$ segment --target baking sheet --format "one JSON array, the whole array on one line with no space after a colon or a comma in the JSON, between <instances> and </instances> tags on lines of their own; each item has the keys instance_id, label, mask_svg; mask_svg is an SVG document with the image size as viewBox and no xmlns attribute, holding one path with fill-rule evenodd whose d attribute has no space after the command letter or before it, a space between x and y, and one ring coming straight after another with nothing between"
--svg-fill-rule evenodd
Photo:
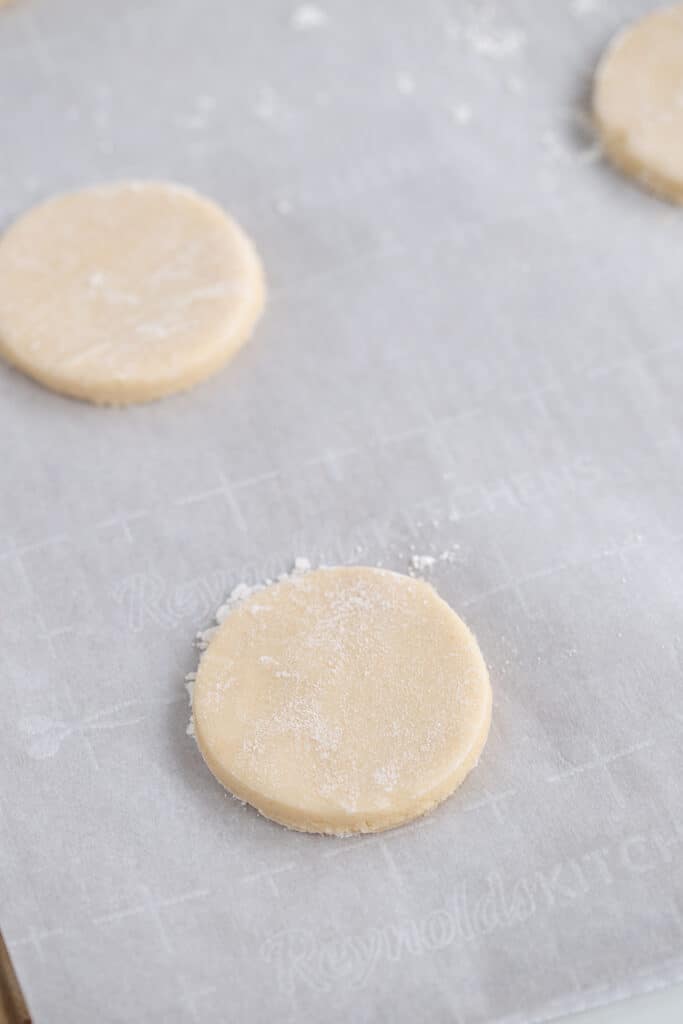
<instances>
[{"instance_id":1,"label":"baking sheet","mask_svg":"<svg viewBox=\"0 0 683 1024\"><path fill-rule=\"evenodd\" d=\"M3 703L0 713L0 922L37 1021L451 1021L531 1021L682 977L681 612L683 589L681 212L641 193L600 162L582 114L592 67L613 30L651 5L638 2L407 2L291 4L286 2L18 0L0 13L0 226L55 191L122 177L167 178L187 183L226 204L257 242L268 271L270 301L256 336L227 370L185 396L125 410L96 409L51 394L0 366ZM377 563L406 572L412 554L438 556L428 576L476 632L490 667L496 700L492 733L479 768L453 797L425 820L386 835L335 840L289 833L227 797L207 772L189 736L183 678L196 664L192 641L231 587L286 571L296 555L327 563Z\"/></svg>"}]
</instances>

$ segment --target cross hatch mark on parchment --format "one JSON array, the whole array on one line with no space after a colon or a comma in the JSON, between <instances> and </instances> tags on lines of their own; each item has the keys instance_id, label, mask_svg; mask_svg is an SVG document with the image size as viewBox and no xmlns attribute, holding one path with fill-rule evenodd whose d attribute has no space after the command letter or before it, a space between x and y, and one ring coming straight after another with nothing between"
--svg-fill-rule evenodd
<instances>
[{"instance_id":1,"label":"cross hatch mark on parchment","mask_svg":"<svg viewBox=\"0 0 683 1024\"><path fill-rule=\"evenodd\" d=\"M240 884L248 884L265 879L271 890L276 898L280 899L280 892L277 886L276 880L276 876L292 870L296 867L295 862L289 862L280 865L244 876L240 880Z\"/></svg>"},{"instance_id":2,"label":"cross hatch mark on parchment","mask_svg":"<svg viewBox=\"0 0 683 1024\"><path fill-rule=\"evenodd\" d=\"M232 484L225 473L221 472L219 476L219 486L211 489L181 498L176 500L175 504L181 506L192 504L215 497L221 496L225 501L231 513L235 525L242 532L247 533L247 523L235 493L238 488Z\"/></svg>"},{"instance_id":3,"label":"cross hatch mark on parchment","mask_svg":"<svg viewBox=\"0 0 683 1024\"><path fill-rule=\"evenodd\" d=\"M384 433L379 426L375 432L375 436L377 447L383 447L404 442L423 435L427 432L428 428L425 424L418 424L418 425L398 431L388 433Z\"/></svg>"},{"instance_id":4,"label":"cross hatch mark on parchment","mask_svg":"<svg viewBox=\"0 0 683 1024\"><path fill-rule=\"evenodd\" d=\"M26 716L19 721L18 727L25 740L25 749L32 758L42 760L56 755L63 743L71 737L76 736L89 744L89 734L129 727L140 723L148 717L147 707L152 706L168 706L184 703L186 699L182 694L172 698L142 699L123 701L82 717L76 714L72 695L67 690L67 699L71 710L67 719L63 717L49 717L43 714ZM92 749L88 748L93 766L97 768L97 760Z\"/></svg>"},{"instance_id":5,"label":"cross hatch mark on parchment","mask_svg":"<svg viewBox=\"0 0 683 1024\"><path fill-rule=\"evenodd\" d=\"M566 769L547 778L548 783L555 784L587 772L601 771L607 783L608 788L616 803L622 808L626 806L626 802L611 773L611 766L616 761L653 746L655 740L647 740L636 744L626 749L610 754L603 753L594 742L590 745L593 755L591 759L581 764L571 766Z\"/></svg>"},{"instance_id":6,"label":"cross hatch mark on parchment","mask_svg":"<svg viewBox=\"0 0 683 1024\"><path fill-rule=\"evenodd\" d=\"M78 720L79 718L77 706L73 696L69 681L68 673L65 673L62 681L67 698L72 717L79 722L74 730L81 740L93 767L98 772L100 767L94 746L87 732L82 723Z\"/></svg>"},{"instance_id":7,"label":"cross hatch mark on parchment","mask_svg":"<svg viewBox=\"0 0 683 1024\"><path fill-rule=\"evenodd\" d=\"M630 353L625 357L610 364L588 368L586 372L588 379L594 380L628 368L643 369L649 361L680 351L683 346L680 340L654 348L648 351Z\"/></svg>"},{"instance_id":8,"label":"cross hatch mark on parchment","mask_svg":"<svg viewBox=\"0 0 683 1024\"><path fill-rule=\"evenodd\" d=\"M515 393L506 396L506 401L511 404L516 403L528 403L535 406L539 416L548 420L550 416L546 400L547 395L558 391L558 384L551 382ZM499 389L492 389L470 406L465 408L454 414L448 415L437 420L431 419L433 423L439 431L447 424L453 425L463 420L478 416L486 411L487 403L494 397L499 398ZM448 481L460 479L460 470L450 469L443 473L444 480ZM429 430L429 424L424 430Z\"/></svg>"},{"instance_id":9,"label":"cross hatch mark on parchment","mask_svg":"<svg viewBox=\"0 0 683 1024\"><path fill-rule=\"evenodd\" d=\"M226 502L232 515L234 523L241 532L248 532L248 527L244 514L236 496L240 491L245 490L262 483L279 479L281 474L277 471L267 471L234 481L229 480L225 473L218 474L220 483L218 487L179 498L175 500L175 505L182 506L192 504L221 496Z\"/></svg>"},{"instance_id":10,"label":"cross hatch mark on parchment","mask_svg":"<svg viewBox=\"0 0 683 1024\"><path fill-rule=\"evenodd\" d=\"M44 960L45 952L44 954L43 944L51 939L64 936L66 932L64 928L46 929L36 929L30 928L28 934L14 940L9 936L7 940L10 947L15 947L27 945L31 945L34 949L41 960Z\"/></svg>"},{"instance_id":11,"label":"cross hatch mark on parchment","mask_svg":"<svg viewBox=\"0 0 683 1024\"><path fill-rule=\"evenodd\" d=\"M509 582L507 586L515 595L524 614L528 617L530 613L522 588L521 583L515 576L502 548L497 545L496 553Z\"/></svg>"},{"instance_id":12,"label":"cross hatch mark on parchment","mask_svg":"<svg viewBox=\"0 0 683 1024\"><path fill-rule=\"evenodd\" d=\"M530 611L522 589L525 584L536 578L540 574L530 574L516 579L502 550L497 548L498 557L507 578L504 582L473 595L461 602L461 607L466 608L479 603L491 597L504 592L513 592L524 614L529 615ZM557 571L558 567L553 567L552 571ZM546 569L540 575L546 574Z\"/></svg>"},{"instance_id":13,"label":"cross hatch mark on parchment","mask_svg":"<svg viewBox=\"0 0 683 1024\"><path fill-rule=\"evenodd\" d=\"M387 868L388 873L397 890L401 891L405 888L403 879L392 853L391 852L389 843L385 837L381 836L378 844Z\"/></svg>"},{"instance_id":14,"label":"cross hatch mark on parchment","mask_svg":"<svg viewBox=\"0 0 683 1024\"><path fill-rule=\"evenodd\" d=\"M0 564L11 561L17 569L25 590L28 595L32 595L32 586L25 566L22 559L21 550L17 545L13 537L8 537L5 547L5 551L0 555Z\"/></svg>"},{"instance_id":15,"label":"cross hatch mark on parchment","mask_svg":"<svg viewBox=\"0 0 683 1024\"><path fill-rule=\"evenodd\" d=\"M217 990L217 986L205 986L198 988L194 988L190 986L186 977L182 972L176 975L181 991L183 1002L194 1024L201 1024L203 1019L197 1006L197 1001L206 996L214 994Z\"/></svg>"},{"instance_id":16,"label":"cross hatch mark on parchment","mask_svg":"<svg viewBox=\"0 0 683 1024\"><path fill-rule=\"evenodd\" d=\"M67 534L59 534L30 544L18 545L13 537L7 538L7 550L0 555L0 563L11 560L18 570L28 594L32 596L33 590L30 578L24 562L24 556L44 548L68 542Z\"/></svg>"},{"instance_id":17,"label":"cross hatch mark on parchment","mask_svg":"<svg viewBox=\"0 0 683 1024\"><path fill-rule=\"evenodd\" d=\"M343 470L344 460L356 457L374 444L377 448L395 444L420 436L433 439L442 463L445 459L450 465L451 449L443 430L445 425L454 421L453 417L436 418L427 408L426 413L427 421L402 431L384 434L376 430L374 436L367 444L337 449L327 448L320 453L304 460L300 465L304 467L324 466L330 479L336 483L341 483L344 477ZM264 482L281 478L282 474L278 471L269 471L239 480L232 480L224 473L219 474L219 485L202 491L176 498L174 504L180 506L192 504L222 496L228 505L235 523L241 531L246 532L248 527L237 496L240 491Z\"/></svg>"},{"instance_id":18,"label":"cross hatch mark on parchment","mask_svg":"<svg viewBox=\"0 0 683 1024\"><path fill-rule=\"evenodd\" d=\"M517 794L515 789L504 790L497 793L490 791L487 787L483 787L484 797L469 804L462 809L467 812L484 808L490 808L494 817L499 824L504 824L507 820L505 813L501 809L501 805Z\"/></svg>"},{"instance_id":19,"label":"cross hatch mark on parchment","mask_svg":"<svg viewBox=\"0 0 683 1024\"><path fill-rule=\"evenodd\" d=\"M559 562L520 577L516 580L508 581L471 596L461 602L462 607L466 608L479 603L493 596L503 592L513 590L519 593L520 588L537 580L554 575L560 572L586 567L602 560L615 557L623 560L630 551L642 548L643 544L642 540L630 541L615 548L602 551L588 557L564 562ZM526 604L522 599L523 608Z\"/></svg>"},{"instance_id":20,"label":"cross hatch mark on parchment","mask_svg":"<svg viewBox=\"0 0 683 1024\"><path fill-rule=\"evenodd\" d=\"M452 472L452 448L444 431L445 423L450 422L450 418L437 419L431 412L427 403L425 403L424 412L426 419L426 423L424 427L424 433L438 461L438 467L444 478Z\"/></svg>"},{"instance_id":21,"label":"cross hatch mark on parchment","mask_svg":"<svg viewBox=\"0 0 683 1024\"><path fill-rule=\"evenodd\" d=\"M559 967L564 977L568 979L572 988L575 993L581 993L581 983L577 972L574 966L567 958L562 951L558 939L558 934L551 922L544 932L544 942L551 946L555 954L554 961Z\"/></svg>"},{"instance_id":22,"label":"cross hatch mark on parchment","mask_svg":"<svg viewBox=\"0 0 683 1024\"><path fill-rule=\"evenodd\" d=\"M55 639L74 633L74 626L48 627L44 617L41 612L37 612L37 619L40 627L35 634L36 638L43 641L47 644L51 657L56 661L59 656L58 652L55 647ZM69 701L72 705L72 699L69 693ZM65 685L68 685L65 679Z\"/></svg>"},{"instance_id":23,"label":"cross hatch mark on parchment","mask_svg":"<svg viewBox=\"0 0 683 1024\"><path fill-rule=\"evenodd\" d=\"M133 512L122 512L96 524L95 528L98 530L114 527L120 527L126 540L132 544L134 539L130 528L130 524L143 518L149 515L148 511L141 510Z\"/></svg>"},{"instance_id":24,"label":"cross hatch mark on parchment","mask_svg":"<svg viewBox=\"0 0 683 1024\"><path fill-rule=\"evenodd\" d=\"M92 766L95 770L99 770L99 763L92 743L86 731L85 722L81 722L73 695L70 687L68 673L62 677L62 684L72 722L67 725L63 723L47 723L47 728L43 716L39 716L38 737L41 742L41 753L34 755L40 759L57 751L64 737L73 734L78 735L82 742ZM35 635L48 643L51 655L55 660L57 656L54 645L55 638L74 632L72 627L63 627L52 629L47 628L43 617L39 612L38 619L43 629ZM28 727L29 743L32 735L35 740L35 734L31 729L32 720L30 716L19 723ZM47 735L49 747L45 748L44 743ZM43 753L47 749L48 753Z\"/></svg>"},{"instance_id":25,"label":"cross hatch mark on parchment","mask_svg":"<svg viewBox=\"0 0 683 1024\"><path fill-rule=\"evenodd\" d=\"M263 472L255 475L243 478L233 484L233 489L238 491L252 487L264 482L271 481L280 477L280 473L275 470Z\"/></svg>"},{"instance_id":26,"label":"cross hatch mark on parchment","mask_svg":"<svg viewBox=\"0 0 683 1024\"><path fill-rule=\"evenodd\" d=\"M57 660L58 656L54 641L58 638L70 634L74 632L74 627L71 626L57 627L50 629L45 626L41 615L41 621L43 628L36 635L38 639L43 641L47 644L50 654L53 659Z\"/></svg>"},{"instance_id":27,"label":"cross hatch mark on parchment","mask_svg":"<svg viewBox=\"0 0 683 1024\"><path fill-rule=\"evenodd\" d=\"M357 447L351 447L338 450L326 449L319 455L307 461L306 465L311 466L324 466L331 480L338 483L342 481L344 477L342 464L345 459L356 457L362 450Z\"/></svg>"},{"instance_id":28,"label":"cross hatch mark on parchment","mask_svg":"<svg viewBox=\"0 0 683 1024\"><path fill-rule=\"evenodd\" d=\"M131 907L93 918L93 924L105 924L122 920L129 917L140 915L146 915L154 922L164 948L169 953L173 953L173 946L167 930L163 915L164 910L193 900L206 898L210 893L208 889L193 890L174 897L154 899L148 887L140 884L138 888L143 897L139 903Z\"/></svg>"}]
</instances>

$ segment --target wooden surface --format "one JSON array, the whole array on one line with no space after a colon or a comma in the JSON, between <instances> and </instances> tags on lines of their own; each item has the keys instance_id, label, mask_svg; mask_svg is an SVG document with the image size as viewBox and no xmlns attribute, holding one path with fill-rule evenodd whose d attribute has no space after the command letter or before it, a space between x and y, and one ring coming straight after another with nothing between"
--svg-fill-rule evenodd
<instances>
[{"instance_id":1,"label":"wooden surface","mask_svg":"<svg viewBox=\"0 0 683 1024\"><path fill-rule=\"evenodd\" d=\"M6 946L0 932L0 1024L31 1024L31 1018L22 993Z\"/></svg>"}]
</instances>

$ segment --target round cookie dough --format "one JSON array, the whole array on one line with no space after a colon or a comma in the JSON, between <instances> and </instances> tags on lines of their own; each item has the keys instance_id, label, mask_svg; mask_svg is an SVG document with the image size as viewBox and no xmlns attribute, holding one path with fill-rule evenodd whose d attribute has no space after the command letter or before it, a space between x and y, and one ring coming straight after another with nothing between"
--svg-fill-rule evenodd
<instances>
[{"instance_id":1,"label":"round cookie dough","mask_svg":"<svg viewBox=\"0 0 683 1024\"><path fill-rule=\"evenodd\" d=\"M263 307L265 293L261 265L252 244L236 223L215 204L184 187L158 182L125 182L90 188L53 198L22 216L0 240L0 351L9 362L51 389L96 403L119 404L150 400L188 388L220 368L247 339Z\"/></svg>"},{"instance_id":2,"label":"round cookie dough","mask_svg":"<svg viewBox=\"0 0 683 1024\"><path fill-rule=\"evenodd\" d=\"M683 4L656 11L622 31L612 41L599 63L594 80L593 99L594 116L604 150L615 165L655 193L679 203L683 202Z\"/></svg>"},{"instance_id":3,"label":"round cookie dough","mask_svg":"<svg viewBox=\"0 0 683 1024\"><path fill-rule=\"evenodd\" d=\"M475 639L463 622L426 582L388 571L363 567L324 568L278 582L249 596L224 620L201 659L193 691L193 721L197 743L210 770L225 787L267 817L293 829L338 835L387 829L414 819L448 797L476 764L488 734L491 714L491 691L486 667Z\"/></svg>"}]
</instances>

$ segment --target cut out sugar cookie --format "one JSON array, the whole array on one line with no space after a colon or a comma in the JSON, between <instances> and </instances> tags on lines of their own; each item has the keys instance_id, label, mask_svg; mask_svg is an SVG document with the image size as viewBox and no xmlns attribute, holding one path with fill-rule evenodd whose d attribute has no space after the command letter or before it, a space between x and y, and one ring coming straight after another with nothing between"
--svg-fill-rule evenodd
<instances>
[{"instance_id":1,"label":"cut out sugar cookie","mask_svg":"<svg viewBox=\"0 0 683 1024\"><path fill-rule=\"evenodd\" d=\"M473 634L426 582L377 568L345 567L321 569L282 580L250 595L231 611L216 631L202 657L193 690L193 724L197 742L210 771L232 793L272 819L296 830L333 834L379 831L408 822L447 798L476 764L487 737L491 714L491 691L486 667Z\"/></svg>"},{"instance_id":2,"label":"cut out sugar cookie","mask_svg":"<svg viewBox=\"0 0 683 1024\"><path fill-rule=\"evenodd\" d=\"M655 11L622 31L612 40L599 64L595 75L593 93L594 118L605 153L620 170L660 196L679 203L683 203L683 5L679 4Z\"/></svg>"},{"instance_id":3,"label":"cut out sugar cookie","mask_svg":"<svg viewBox=\"0 0 683 1024\"><path fill-rule=\"evenodd\" d=\"M240 228L216 204L183 187L157 182L128 182L95 187L53 198L26 213L0 238L0 352L11 363L52 390L97 403L124 404L153 399L186 389L218 370L247 339L263 307L265 291L261 266L253 245Z\"/></svg>"}]
</instances>

